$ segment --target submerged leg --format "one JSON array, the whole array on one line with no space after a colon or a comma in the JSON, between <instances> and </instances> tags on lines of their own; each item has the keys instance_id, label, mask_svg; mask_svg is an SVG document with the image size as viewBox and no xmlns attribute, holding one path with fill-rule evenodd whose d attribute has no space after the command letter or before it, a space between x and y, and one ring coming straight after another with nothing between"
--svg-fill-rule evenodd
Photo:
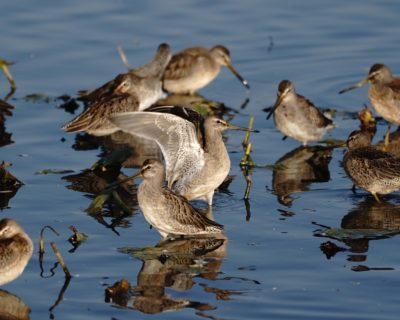
<instances>
[{"instance_id":1,"label":"submerged leg","mask_svg":"<svg viewBox=\"0 0 400 320\"><path fill-rule=\"evenodd\" d=\"M351 189L354 194L356 194L356 186L354 183Z\"/></svg>"},{"instance_id":2,"label":"submerged leg","mask_svg":"<svg viewBox=\"0 0 400 320\"><path fill-rule=\"evenodd\" d=\"M377 202L379 203L383 203L382 202L378 196L377 193L372 193L372 194Z\"/></svg>"}]
</instances>

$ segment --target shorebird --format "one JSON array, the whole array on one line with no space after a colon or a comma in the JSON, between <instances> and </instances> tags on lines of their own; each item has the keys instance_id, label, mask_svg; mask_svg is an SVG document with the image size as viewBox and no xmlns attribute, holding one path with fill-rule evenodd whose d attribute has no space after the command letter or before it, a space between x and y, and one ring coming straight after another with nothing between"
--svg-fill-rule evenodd
<instances>
[{"instance_id":1,"label":"shorebird","mask_svg":"<svg viewBox=\"0 0 400 320\"><path fill-rule=\"evenodd\" d=\"M370 69L367 77L353 85L340 91L339 94L355 89L369 83L370 87L368 91L368 97L372 105L375 109L385 120L389 122L388 130L386 136L387 141L390 130L390 124L393 123L400 126L400 78L393 76L389 68L383 64L374 64Z\"/></svg>"},{"instance_id":2,"label":"shorebird","mask_svg":"<svg viewBox=\"0 0 400 320\"><path fill-rule=\"evenodd\" d=\"M223 226L209 219L194 209L186 199L176 194L169 187L164 187L165 177L165 169L162 163L158 160L153 159L145 161L140 171L132 177L133 179L140 176L144 178L143 182L139 185L137 196L140 207L146 220L164 237L182 235L194 235L219 234L223 232Z\"/></svg>"},{"instance_id":3,"label":"shorebird","mask_svg":"<svg viewBox=\"0 0 400 320\"><path fill-rule=\"evenodd\" d=\"M243 78L236 70L233 66L231 60L229 50L220 44L210 49L199 47L188 48L177 53L173 56L164 73L163 82L164 89L172 93L185 94L193 94L198 90L206 86L218 76L221 66L226 66L241 82L248 90L249 87L248 81Z\"/></svg>"},{"instance_id":4,"label":"shorebird","mask_svg":"<svg viewBox=\"0 0 400 320\"><path fill-rule=\"evenodd\" d=\"M279 83L276 102L267 117L268 120L274 114L274 120L277 127L285 136L288 136L302 142L305 147L309 141L314 141L318 140L329 130L334 128L335 126L332 120L328 118L310 101L304 97L296 93L293 83L288 80L284 80Z\"/></svg>"},{"instance_id":5,"label":"shorebird","mask_svg":"<svg viewBox=\"0 0 400 320\"><path fill-rule=\"evenodd\" d=\"M17 278L24 270L33 252L33 245L32 241L17 222L11 219L7 218L0 220L0 286Z\"/></svg>"},{"instance_id":6,"label":"shorebird","mask_svg":"<svg viewBox=\"0 0 400 320\"><path fill-rule=\"evenodd\" d=\"M248 131L247 129L233 125L215 116L209 116L204 119L204 126L195 124L174 114L157 112L131 112L112 115L109 120L122 130L132 134L156 141L162 152L166 166L166 178L169 187L176 193L183 196L189 200L198 199L206 200L211 207L215 189L224 181L230 170L230 159L222 138L222 132L227 129ZM194 111L189 112L187 108L179 108L183 114L187 112L187 118L193 118ZM172 108L164 105L165 109ZM255 129L250 131L257 132Z\"/></svg>"},{"instance_id":7,"label":"shorebird","mask_svg":"<svg viewBox=\"0 0 400 320\"><path fill-rule=\"evenodd\" d=\"M157 52L153 59L147 64L139 68L130 70L128 73L120 74L114 79L97 89L84 95L82 99L88 103L88 107L78 116L63 127L64 131L71 132L84 131L90 134L100 136L110 134L119 130L108 120L108 116L115 113L123 112L144 110L161 98L165 96L162 87L161 77L171 57L170 48L168 44L161 44L158 48Z\"/></svg>"},{"instance_id":8,"label":"shorebird","mask_svg":"<svg viewBox=\"0 0 400 320\"><path fill-rule=\"evenodd\" d=\"M368 96L373 106L380 115L386 120L391 123L394 123L400 126L400 78L393 76L389 68L383 64L374 64L370 69L367 77L355 84L340 91L339 94L355 89L369 83L370 87L368 91Z\"/></svg>"},{"instance_id":9,"label":"shorebird","mask_svg":"<svg viewBox=\"0 0 400 320\"><path fill-rule=\"evenodd\" d=\"M400 189L400 158L389 153L378 149L370 145L373 135L372 131L362 130L358 130L351 133L348 138L347 145L349 149L346 153L343 159L343 166L347 174L351 179L355 185L369 191L375 198L380 203L379 194L387 194Z\"/></svg>"}]
</instances>

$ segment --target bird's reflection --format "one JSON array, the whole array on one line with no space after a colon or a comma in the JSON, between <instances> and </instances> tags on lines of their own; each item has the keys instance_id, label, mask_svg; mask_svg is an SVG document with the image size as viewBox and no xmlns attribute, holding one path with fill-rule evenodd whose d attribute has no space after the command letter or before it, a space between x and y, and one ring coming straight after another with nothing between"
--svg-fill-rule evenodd
<instances>
[{"instance_id":1,"label":"bird's reflection","mask_svg":"<svg viewBox=\"0 0 400 320\"><path fill-rule=\"evenodd\" d=\"M106 166L100 165L94 168L83 170L81 173L72 175L64 176L62 179L70 183L66 188L85 193L88 198L93 200L91 206L85 211L101 224L112 230L118 234L115 229L117 227L129 227L129 219L133 214L137 208L136 191L136 187L131 180L126 180L126 176L120 173L120 165ZM97 202L96 200L99 195L104 195L104 202ZM110 218L112 222L107 222L105 218ZM115 184L115 187L109 188L111 184Z\"/></svg>"},{"instance_id":2,"label":"bird's reflection","mask_svg":"<svg viewBox=\"0 0 400 320\"><path fill-rule=\"evenodd\" d=\"M207 237L203 238L181 238L172 240L170 239L162 241L154 247L147 247L142 249L124 248L119 249L122 252L132 254L143 262L142 267L138 274L136 286L133 288L132 303L131 307L144 313L157 313L190 307L201 311L215 309L212 306L184 298L174 297L166 293L168 287L174 291L181 292L191 290L195 283L193 279L195 277L207 279L216 279L218 275L226 253L228 240L226 237L217 238ZM216 293L206 286L205 292ZM124 307L128 307L128 300L124 299ZM220 290L225 292L228 297L226 290ZM117 303L117 299L112 300Z\"/></svg>"},{"instance_id":3,"label":"bird's reflection","mask_svg":"<svg viewBox=\"0 0 400 320\"><path fill-rule=\"evenodd\" d=\"M23 184L20 180L15 177L7 168L13 164L6 162L0 162L0 211L8 207L10 199L15 196L15 195L19 189Z\"/></svg>"},{"instance_id":4,"label":"bird's reflection","mask_svg":"<svg viewBox=\"0 0 400 320\"><path fill-rule=\"evenodd\" d=\"M0 290L0 319L9 320L26 320L30 319L29 313L30 315L31 310L19 297L11 293L4 290Z\"/></svg>"},{"instance_id":5,"label":"bird's reflection","mask_svg":"<svg viewBox=\"0 0 400 320\"><path fill-rule=\"evenodd\" d=\"M309 184L316 182L326 182L330 180L330 175L328 166L331 159L332 148L319 146L315 146L309 147L305 146L301 146L286 154L275 163L273 173L273 181L272 179L273 190L276 195L279 202L286 206L291 206L294 199L291 194L299 192L309 191Z\"/></svg>"},{"instance_id":6,"label":"bird's reflection","mask_svg":"<svg viewBox=\"0 0 400 320\"><path fill-rule=\"evenodd\" d=\"M371 240L375 240L386 239L400 233L400 206L389 202L378 203L372 198L367 198L349 211L342 219L340 229L334 228L324 228L324 230L317 230L314 235L324 237L341 242L347 247L341 247L330 241L321 244L321 249L328 258L333 257L337 252L346 251L350 253L347 260L355 262L363 262L367 260L367 253L369 249L369 244ZM386 268L371 268L363 266L362 268L367 270L376 269L388 269ZM354 269L360 268L360 266L356 266Z\"/></svg>"},{"instance_id":7,"label":"bird's reflection","mask_svg":"<svg viewBox=\"0 0 400 320\"><path fill-rule=\"evenodd\" d=\"M12 134L7 132L5 126L6 116L12 116L12 110L14 107L7 102L3 100L0 99L0 147L2 147L12 143L14 142L11 139Z\"/></svg>"}]
</instances>

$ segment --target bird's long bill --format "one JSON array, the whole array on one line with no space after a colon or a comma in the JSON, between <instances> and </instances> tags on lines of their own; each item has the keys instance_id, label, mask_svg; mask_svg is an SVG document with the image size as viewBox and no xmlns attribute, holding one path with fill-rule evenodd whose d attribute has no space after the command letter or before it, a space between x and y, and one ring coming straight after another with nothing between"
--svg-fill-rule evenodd
<instances>
[{"instance_id":1,"label":"bird's long bill","mask_svg":"<svg viewBox=\"0 0 400 320\"><path fill-rule=\"evenodd\" d=\"M260 130L256 130L243 127L239 126L233 125L229 123L228 125L228 129L233 130L246 131L258 133L259 131Z\"/></svg>"},{"instance_id":2,"label":"bird's long bill","mask_svg":"<svg viewBox=\"0 0 400 320\"><path fill-rule=\"evenodd\" d=\"M271 109L267 116L267 121L270 118L277 108L281 103L282 99L282 95L279 95L277 98L275 103Z\"/></svg>"},{"instance_id":3,"label":"bird's long bill","mask_svg":"<svg viewBox=\"0 0 400 320\"><path fill-rule=\"evenodd\" d=\"M136 172L136 173L129 177L130 180L133 180L142 176L142 169L140 169L140 170Z\"/></svg>"},{"instance_id":4,"label":"bird's long bill","mask_svg":"<svg viewBox=\"0 0 400 320\"><path fill-rule=\"evenodd\" d=\"M227 63L227 67L239 80L247 89L250 89L250 87L247 80L244 79L237 71L233 66L231 63Z\"/></svg>"},{"instance_id":5,"label":"bird's long bill","mask_svg":"<svg viewBox=\"0 0 400 320\"><path fill-rule=\"evenodd\" d=\"M363 79L362 80L355 84L340 91L339 90L339 94L341 94L349 91L360 87L367 83L368 83L368 77Z\"/></svg>"}]
</instances>

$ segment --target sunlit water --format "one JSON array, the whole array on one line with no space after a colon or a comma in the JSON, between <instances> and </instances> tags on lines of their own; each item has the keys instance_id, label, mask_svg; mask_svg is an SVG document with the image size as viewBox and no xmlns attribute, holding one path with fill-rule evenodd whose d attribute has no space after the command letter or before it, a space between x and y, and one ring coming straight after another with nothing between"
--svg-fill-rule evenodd
<instances>
[{"instance_id":1,"label":"sunlit water","mask_svg":"<svg viewBox=\"0 0 400 320\"><path fill-rule=\"evenodd\" d=\"M18 221L35 242L35 253L22 276L1 288L18 297L31 308L31 319L127 319L148 317L129 302L127 307L105 302L105 288L125 277L135 287L143 262L123 252L119 248L154 246L159 242L158 232L150 229L137 208L132 215L125 218L125 224L112 228L113 218L105 215L103 224L83 211L91 203L85 194L68 189L70 183L61 179L62 174L39 175L34 173L44 169L69 169L76 174L92 165L98 158L99 150L79 151L71 149L76 135L63 133L60 127L74 116L57 107L62 103L51 98L65 94L74 95L77 90L97 87L126 70L116 51L118 44L123 47L131 65L135 66L147 63L160 42L168 42L174 51L194 45L212 46L221 43L230 49L235 66L250 83L251 89L248 94L228 70L223 70L217 80L200 92L209 99L219 101L238 111L231 122L245 126L251 114L256 117L254 126L262 132L251 136L253 160L259 165L270 165L298 146L298 142L288 139L284 141L262 109L274 103L278 83L284 79L292 79L298 91L320 106L340 111L334 119L338 126L327 138L345 139L350 131L358 127L358 121L350 116L368 102L366 87L344 95L337 95L338 90L364 77L373 63L385 63L399 74L399 4L393 1L307 1L141 1L70 1L56 4L51 1L3 1L0 15L1 37L0 57L17 62L10 69L19 87L10 102L15 106L12 117L6 119L6 128L15 142L0 149L0 159L12 162L11 172L25 183L1 214ZM206 317L223 319L398 319L399 254L399 238L394 234L344 240L343 229L326 238L324 228L313 223L337 228L353 226L346 215L365 215L374 208L374 219L391 219L394 228L400 206L399 193L387 197L392 207L377 208L365 192L351 193L351 184L340 165L343 149L335 150L329 163L329 176L321 182L308 184L309 191L294 193L291 207L281 204L273 192L273 174L271 169L259 168L254 170L248 211L243 200L245 181L238 165L242 154L242 133L229 131L227 144L232 160L232 174L237 176L229 187L229 193L217 193L214 200L214 218L224 225L229 242L211 276L193 270L187 286L170 285L164 291L170 298L191 301L190 307L158 314L157 318L182 319ZM58 295L64 284L64 274L59 265L52 277L50 270L56 261L48 242L55 242L73 276L59 302ZM44 259L44 275L40 272L37 241L41 228L49 224L61 233L59 237L46 230L46 251ZM69 253L70 224L90 237L75 252ZM343 249L328 259L319 247L328 240ZM26 95L39 93L51 97L50 102L25 100ZM378 125L377 139L381 138L386 127L384 121ZM4 97L8 89L5 78L1 76L1 92ZM251 100L244 110L239 108L247 97ZM123 169L128 175L133 170Z\"/></svg>"}]
</instances>

